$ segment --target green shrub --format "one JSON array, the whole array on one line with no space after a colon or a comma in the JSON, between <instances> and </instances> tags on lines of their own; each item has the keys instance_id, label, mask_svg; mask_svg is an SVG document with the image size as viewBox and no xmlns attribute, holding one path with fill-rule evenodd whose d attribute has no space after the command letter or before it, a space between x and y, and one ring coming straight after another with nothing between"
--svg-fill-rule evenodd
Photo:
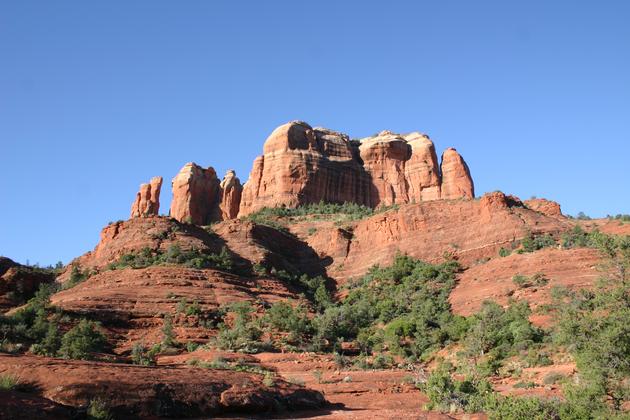
<instances>
[{"instance_id":1,"label":"green shrub","mask_svg":"<svg viewBox=\"0 0 630 420\"><path fill-rule=\"evenodd\" d=\"M502 257L506 257L510 255L511 254L511 250L503 247L502 246L499 250L499 256Z\"/></svg>"},{"instance_id":2,"label":"green shrub","mask_svg":"<svg viewBox=\"0 0 630 420\"><path fill-rule=\"evenodd\" d=\"M533 236L530 231L521 241L522 251L525 252L533 252L547 247L551 247L556 246L556 241L551 235L547 234L540 236Z\"/></svg>"},{"instance_id":3,"label":"green shrub","mask_svg":"<svg viewBox=\"0 0 630 420\"><path fill-rule=\"evenodd\" d=\"M265 347L259 340L262 335L262 332L253 318L253 309L249 303L245 302L239 302L232 305L230 309L235 315L233 324L230 326L224 323L219 324L219 332L217 336L217 345L224 350L238 351L246 353L256 353L260 351Z\"/></svg>"},{"instance_id":4,"label":"green shrub","mask_svg":"<svg viewBox=\"0 0 630 420\"><path fill-rule=\"evenodd\" d=\"M86 415L89 420L110 420L114 417L110 414L109 409L105 401L99 398L95 398L90 401Z\"/></svg>"},{"instance_id":5,"label":"green shrub","mask_svg":"<svg viewBox=\"0 0 630 420\"><path fill-rule=\"evenodd\" d=\"M178 343L176 342L173 328L172 319L170 315L166 315L163 320L163 325L161 330L162 334L162 346L168 348L177 346Z\"/></svg>"},{"instance_id":6,"label":"green shrub","mask_svg":"<svg viewBox=\"0 0 630 420\"><path fill-rule=\"evenodd\" d=\"M533 326L529 321L530 309L526 301L514 302L506 310L494 302L486 301L479 312L472 317L470 327L465 336L464 341L465 348L470 355L486 358L485 362L491 364L487 366L493 374L498 367L500 360L509 355L531 347L535 343L541 343L544 337L543 331Z\"/></svg>"},{"instance_id":7,"label":"green shrub","mask_svg":"<svg viewBox=\"0 0 630 420\"><path fill-rule=\"evenodd\" d=\"M170 264L182 265L188 267L200 269L209 268L213 268L229 272L234 270L234 265L230 254L225 246L218 254L208 254L196 249L192 249L188 251L182 251L178 244L171 244L166 252L159 250L152 250L146 247L136 253L131 253L123 255L115 262L109 264L108 268L113 270L117 269L130 268L138 269L155 265Z\"/></svg>"},{"instance_id":8,"label":"green shrub","mask_svg":"<svg viewBox=\"0 0 630 420\"><path fill-rule=\"evenodd\" d=\"M6 374L0 374L0 390L4 391L8 391L13 390L20 386L21 382L18 376L10 374L4 373Z\"/></svg>"},{"instance_id":9,"label":"green shrub","mask_svg":"<svg viewBox=\"0 0 630 420\"><path fill-rule=\"evenodd\" d=\"M73 264L72 267L69 279L63 284L63 289L69 289L88 279L91 273L87 270L83 272L78 264Z\"/></svg>"},{"instance_id":10,"label":"green shrub","mask_svg":"<svg viewBox=\"0 0 630 420\"><path fill-rule=\"evenodd\" d=\"M525 288L537 286L542 286L547 285L549 281L544 274L540 273L536 273L530 277L518 274L513 276L512 280L515 285L519 288Z\"/></svg>"},{"instance_id":11,"label":"green shrub","mask_svg":"<svg viewBox=\"0 0 630 420\"><path fill-rule=\"evenodd\" d=\"M132 363L143 366L152 366L156 365L156 357L161 349L160 344L156 345L149 349L150 348L145 347L144 343L140 342L141 343L135 343L132 348L131 355Z\"/></svg>"},{"instance_id":12,"label":"green shrub","mask_svg":"<svg viewBox=\"0 0 630 420\"><path fill-rule=\"evenodd\" d=\"M288 332L300 337L303 336L311 331L311 327L306 308L300 305L294 306L289 302L282 301L274 304L268 309L267 308L264 320L272 327L280 331Z\"/></svg>"},{"instance_id":13,"label":"green shrub","mask_svg":"<svg viewBox=\"0 0 630 420\"><path fill-rule=\"evenodd\" d=\"M460 332L461 321L451 313L448 298L450 291L454 285L454 276L459 267L457 263L451 260L439 265L433 265L402 255L397 255L390 267L382 268L375 266L364 276L348 286L348 294L343 302L327 307L324 312L313 320L316 332L313 340L317 347L325 349L334 349L339 341L359 340L364 351L369 352L372 346L384 341L395 353L417 360L427 355L449 340L455 340Z\"/></svg>"},{"instance_id":14,"label":"green shrub","mask_svg":"<svg viewBox=\"0 0 630 420\"><path fill-rule=\"evenodd\" d=\"M99 352L103 350L106 344L106 338L99 330L97 324L89 320L82 319L79 323L65 334L61 341L61 346L59 350L59 355L64 358L73 359L89 359L93 357L92 353Z\"/></svg>"}]
</instances>

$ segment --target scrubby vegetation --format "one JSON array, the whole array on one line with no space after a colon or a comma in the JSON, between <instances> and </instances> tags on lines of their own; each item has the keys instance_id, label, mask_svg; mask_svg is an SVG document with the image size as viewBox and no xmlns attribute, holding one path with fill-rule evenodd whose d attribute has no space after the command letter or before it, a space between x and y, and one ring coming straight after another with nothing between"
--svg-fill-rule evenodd
<instances>
[{"instance_id":1,"label":"scrubby vegetation","mask_svg":"<svg viewBox=\"0 0 630 420\"><path fill-rule=\"evenodd\" d=\"M588 233L577 227L562 237L562 246L567 247L588 246L598 248L606 260L606 275L594 290L582 290L578 292L557 288L552 293L554 301L549 307L556 320L552 329L546 331L532 327L528 320L529 309L524 301L504 309L493 303L485 303L480 312L469 319L469 326L462 342L469 356L476 354L480 357L471 363L467 358L458 367L444 363L418 384L430 398L429 408L443 410L484 411L492 419L604 419L628 418L627 412L622 411L630 399L630 285L627 272L630 261L630 237L609 236L596 231ZM545 399L530 397L501 396L493 392L486 379L490 375L499 373L501 362L527 352L526 359L538 364L550 364L549 356L544 356L543 349L552 347L555 353L569 353L576 364L578 373L571 379L557 375L544 377L544 384L561 382L564 399ZM537 384L530 382L519 382L526 387ZM452 379L456 371L463 379Z\"/></svg>"},{"instance_id":2,"label":"scrubby vegetation","mask_svg":"<svg viewBox=\"0 0 630 420\"><path fill-rule=\"evenodd\" d=\"M21 383L21 382L18 376L11 374L6 374L0 374L0 391L8 391L16 389Z\"/></svg>"},{"instance_id":3,"label":"scrubby vegetation","mask_svg":"<svg viewBox=\"0 0 630 420\"><path fill-rule=\"evenodd\" d=\"M92 358L94 353L102 351L106 345L106 340L97 323L80 318L77 323L62 313L59 309L50 304L50 295L55 289L49 285L42 285L34 297L30 299L27 305L10 316L0 316L0 332L2 339L0 343L0 350L11 352L30 346L30 350L36 354L77 359L87 359ZM77 324L64 333L64 329L69 324Z\"/></svg>"},{"instance_id":4,"label":"scrubby vegetation","mask_svg":"<svg viewBox=\"0 0 630 420\"><path fill-rule=\"evenodd\" d=\"M531 233L528 233L521 241L521 248L517 249L517 253L524 253L533 252L544 248L556 246L556 241L551 235L547 234L543 235L535 236Z\"/></svg>"},{"instance_id":5,"label":"scrubby vegetation","mask_svg":"<svg viewBox=\"0 0 630 420\"><path fill-rule=\"evenodd\" d=\"M278 207L272 208L267 207L260 210L247 216L246 219L259 224L266 225L281 230L287 230L287 228L279 219L312 216L316 219L333 219L336 221L353 221L362 219L389 210L398 208L397 205L379 207L375 209L359 204L346 202L342 204L330 203L321 201L318 203L308 204L300 206L296 208ZM314 232L308 234L313 234Z\"/></svg>"},{"instance_id":6,"label":"scrubby vegetation","mask_svg":"<svg viewBox=\"0 0 630 420\"><path fill-rule=\"evenodd\" d=\"M224 246L219 254L205 253L197 249L183 250L176 244L172 244L166 251L156 250L145 248L138 252L126 254L121 256L118 261L109 264L108 268L113 270L117 269L130 268L138 269L156 265L160 265L175 264L197 269L210 268L214 268L225 271L231 271L235 268L230 254Z\"/></svg>"}]
</instances>

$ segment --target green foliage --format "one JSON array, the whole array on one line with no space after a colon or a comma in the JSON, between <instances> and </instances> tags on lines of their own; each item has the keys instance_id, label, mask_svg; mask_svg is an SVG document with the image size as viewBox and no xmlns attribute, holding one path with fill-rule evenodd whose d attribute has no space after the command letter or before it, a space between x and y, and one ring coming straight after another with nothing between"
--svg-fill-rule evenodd
<instances>
[{"instance_id":1,"label":"green foliage","mask_svg":"<svg viewBox=\"0 0 630 420\"><path fill-rule=\"evenodd\" d=\"M108 265L108 268L113 270L126 268L130 267L136 269L156 265L174 264L197 269L213 268L225 271L234 271L234 265L230 254L226 247L223 247L219 254L208 254L196 249L192 249L184 252L176 243L168 247L166 252L159 250L152 250L149 248L144 248L137 253L130 253L121 256L118 261Z\"/></svg>"},{"instance_id":2,"label":"green foliage","mask_svg":"<svg viewBox=\"0 0 630 420\"><path fill-rule=\"evenodd\" d=\"M231 326L225 323L219 324L219 332L217 336L217 346L225 350L238 351L246 353L256 353L260 351L265 347L259 340L262 335L262 331L255 320L252 315L253 309L249 303L245 302L239 302L232 305L228 310L235 316Z\"/></svg>"},{"instance_id":3,"label":"green foliage","mask_svg":"<svg viewBox=\"0 0 630 420\"><path fill-rule=\"evenodd\" d=\"M202 314L201 306L200 306L198 301L196 300L189 304L186 298L182 297L178 302L176 309L176 313L182 313L188 316L198 316Z\"/></svg>"},{"instance_id":4,"label":"green foliage","mask_svg":"<svg viewBox=\"0 0 630 420\"><path fill-rule=\"evenodd\" d=\"M0 374L0 390L4 391L8 391L18 388L21 383L19 377L15 375L4 373L6 374Z\"/></svg>"},{"instance_id":5,"label":"green foliage","mask_svg":"<svg viewBox=\"0 0 630 420\"><path fill-rule=\"evenodd\" d=\"M599 395L600 404L603 396L607 396L612 402L615 409L619 410L623 403L630 399L630 389L628 383L630 379L630 289L627 285L616 283L606 283L593 292L569 293L569 303L558 302L557 327L554 338L557 343L564 346L573 354L581 379L581 387L574 393L577 397L587 395Z\"/></svg>"},{"instance_id":6,"label":"green foliage","mask_svg":"<svg viewBox=\"0 0 630 420\"><path fill-rule=\"evenodd\" d=\"M444 411L455 411L459 410L470 411L479 411L483 406L483 399L492 394L492 388L489 382L484 379L480 379L472 376L460 381L456 381L452 379L450 371L451 367L447 364L441 364L423 381L418 384L421 390L426 394L429 399L426 409Z\"/></svg>"},{"instance_id":7,"label":"green foliage","mask_svg":"<svg viewBox=\"0 0 630 420\"><path fill-rule=\"evenodd\" d=\"M521 241L521 251L527 253L536 251L547 247L551 247L556 246L556 241L551 235L547 234L539 236L533 236L530 231Z\"/></svg>"},{"instance_id":8,"label":"green foliage","mask_svg":"<svg viewBox=\"0 0 630 420\"><path fill-rule=\"evenodd\" d=\"M36 354L53 357L57 354L61 346L62 342L62 338L57 325L53 323L49 323L47 333L40 342L35 344L31 347L31 351Z\"/></svg>"},{"instance_id":9,"label":"green foliage","mask_svg":"<svg viewBox=\"0 0 630 420\"><path fill-rule=\"evenodd\" d=\"M140 342L141 343L135 343L132 348L131 355L132 363L139 365L146 366L151 366L156 365L156 358L162 347L159 344L155 345L150 348L145 347L144 343Z\"/></svg>"},{"instance_id":10,"label":"green foliage","mask_svg":"<svg viewBox=\"0 0 630 420\"><path fill-rule=\"evenodd\" d=\"M65 334L61 340L61 346L59 350L59 355L64 358L75 359L82 359L84 360L92 358L92 353L99 352L103 350L106 344L106 337L99 331L97 323L83 319L79 323Z\"/></svg>"},{"instance_id":11,"label":"green foliage","mask_svg":"<svg viewBox=\"0 0 630 420\"><path fill-rule=\"evenodd\" d=\"M528 319L531 312L527 303L523 301L512 303L506 310L495 302L485 301L478 313L474 315L470 321L470 326L464 338L464 342L467 352L474 357L485 357L485 368L489 369L491 373L495 373L502 359L519 351L530 348L533 344L543 342L543 331L533 326Z\"/></svg>"},{"instance_id":12,"label":"green foliage","mask_svg":"<svg viewBox=\"0 0 630 420\"><path fill-rule=\"evenodd\" d=\"M266 311L264 321L273 328L280 331L292 333L297 338L301 338L305 335L311 332L312 329L306 308L301 305L294 306L291 302L280 301L274 304Z\"/></svg>"},{"instance_id":13,"label":"green foliage","mask_svg":"<svg viewBox=\"0 0 630 420\"><path fill-rule=\"evenodd\" d=\"M323 276L310 277L304 273L301 276L295 275L283 270L277 270L273 267L270 274L279 279L295 286L303 290L306 297L308 299L312 302L316 310L320 312L332 304L332 299L326 285L326 280Z\"/></svg>"},{"instance_id":14,"label":"green foliage","mask_svg":"<svg viewBox=\"0 0 630 420\"><path fill-rule=\"evenodd\" d=\"M448 341L457 339L461 331L456 325L461 322L451 313L448 298L450 291L454 285L454 275L459 267L457 263L451 260L439 265L433 265L402 255L398 255L391 266L386 268L374 267L363 277L349 287L348 295L343 302L329 307L312 321L316 330L314 342L322 348L335 348L340 340L358 340L366 352L370 352L372 348L384 345L395 353L417 360L429 353Z\"/></svg>"},{"instance_id":15,"label":"green foliage","mask_svg":"<svg viewBox=\"0 0 630 420\"><path fill-rule=\"evenodd\" d=\"M503 247L502 246L499 250L499 256L502 257L506 257L510 255L511 254L511 250Z\"/></svg>"},{"instance_id":16,"label":"green foliage","mask_svg":"<svg viewBox=\"0 0 630 420\"><path fill-rule=\"evenodd\" d=\"M537 286L542 286L546 285L549 281L542 273L537 273L529 277L518 274L513 276L512 280L515 285L519 288L525 288Z\"/></svg>"},{"instance_id":17,"label":"green foliage","mask_svg":"<svg viewBox=\"0 0 630 420\"><path fill-rule=\"evenodd\" d=\"M114 417L110 414L109 409L105 401L99 398L95 398L90 401L86 415L89 420L110 420Z\"/></svg>"},{"instance_id":18,"label":"green foliage","mask_svg":"<svg viewBox=\"0 0 630 420\"><path fill-rule=\"evenodd\" d=\"M287 227L283 224L281 219L294 217L313 216L320 218L331 216L341 217L345 221L356 221L371 216L375 214L393 209L397 209L398 205L380 207L376 209L354 203L346 202L342 204L321 202L303 205L296 208L279 207L271 208L266 207L260 210L247 216L246 219L256 223L269 226L282 231L287 231ZM309 236L316 232L309 230Z\"/></svg>"},{"instance_id":19,"label":"green foliage","mask_svg":"<svg viewBox=\"0 0 630 420\"><path fill-rule=\"evenodd\" d=\"M161 330L162 334L162 346L168 348L177 346L177 342L176 342L173 328L172 319L170 315L166 315L163 320L163 325Z\"/></svg>"},{"instance_id":20,"label":"green foliage","mask_svg":"<svg viewBox=\"0 0 630 420\"><path fill-rule=\"evenodd\" d=\"M78 264L73 264L71 270L70 277L63 285L63 289L69 289L88 279L91 274L89 270L83 271Z\"/></svg>"}]
</instances>

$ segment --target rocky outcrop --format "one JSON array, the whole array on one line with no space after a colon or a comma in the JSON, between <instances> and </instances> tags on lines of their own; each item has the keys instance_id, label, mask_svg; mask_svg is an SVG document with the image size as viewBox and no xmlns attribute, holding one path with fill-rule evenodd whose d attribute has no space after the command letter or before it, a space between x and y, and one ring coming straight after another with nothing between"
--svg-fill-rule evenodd
<instances>
[{"instance_id":1,"label":"rocky outcrop","mask_svg":"<svg viewBox=\"0 0 630 420\"><path fill-rule=\"evenodd\" d=\"M293 207L303 204L322 201L333 202L355 201L364 204L369 204L369 186L363 167L358 163L356 147L351 143L346 135L328 129L312 128L304 122L296 121L277 127L267 139L263 148L263 155L256 158L248 181L244 186L239 216L246 215L264 207L275 207L281 205Z\"/></svg>"},{"instance_id":2,"label":"rocky outcrop","mask_svg":"<svg viewBox=\"0 0 630 420\"><path fill-rule=\"evenodd\" d=\"M455 149L447 149L440 169L434 147L429 137L420 133L401 135L386 131L374 136L357 141L349 140L347 135L323 128L313 128L302 121L293 121L275 129L264 144L263 155L256 158L249 180L244 186L239 215L243 216L265 207L286 206L290 207L322 201L329 202L353 202L373 207L386 205L435 200L442 198L474 198L474 187L467 165Z\"/></svg>"},{"instance_id":3,"label":"rocky outcrop","mask_svg":"<svg viewBox=\"0 0 630 420\"><path fill-rule=\"evenodd\" d=\"M220 192L221 198L220 205L221 219L226 220L233 219L237 217L239 210L242 192L242 186L238 177L237 178L234 170L228 170L220 184Z\"/></svg>"},{"instance_id":4,"label":"rocky outcrop","mask_svg":"<svg viewBox=\"0 0 630 420\"><path fill-rule=\"evenodd\" d=\"M525 206L533 210L549 216L562 216L560 204L554 201L549 200L542 198L541 199L533 198L524 202Z\"/></svg>"},{"instance_id":5,"label":"rocky outcrop","mask_svg":"<svg viewBox=\"0 0 630 420\"><path fill-rule=\"evenodd\" d=\"M17 263L6 257L0 256L0 313L23 304L35 295L41 284L49 284L55 281L55 274L50 270L43 270L36 267L27 266Z\"/></svg>"},{"instance_id":6,"label":"rocky outcrop","mask_svg":"<svg viewBox=\"0 0 630 420\"><path fill-rule=\"evenodd\" d=\"M467 165L463 159L454 148L449 148L442 154L441 170L442 178L441 193L440 197L443 199L474 198L474 188L472 179Z\"/></svg>"},{"instance_id":7,"label":"rocky outcrop","mask_svg":"<svg viewBox=\"0 0 630 420\"><path fill-rule=\"evenodd\" d=\"M172 181L173 198L171 203L170 216L179 221L201 225L209 224L212 221L217 219L218 205L220 198L220 184L215 171L211 166L205 169L194 163L187 163Z\"/></svg>"},{"instance_id":8,"label":"rocky outcrop","mask_svg":"<svg viewBox=\"0 0 630 420\"><path fill-rule=\"evenodd\" d=\"M145 183L140 185L140 189L136 196L136 198L131 207L131 217L145 217L159 214L159 208L160 204L159 200L163 178L158 176L151 179L150 183Z\"/></svg>"},{"instance_id":9,"label":"rocky outcrop","mask_svg":"<svg viewBox=\"0 0 630 420\"><path fill-rule=\"evenodd\" d=\"M405 162L411 157L411 148L403 137L388 131L383 131L374 137L363 140L359 146L360 156L371 183L371 194L367 201L369 206L374 207L381 205L389 205L409 202L407 182L405 175Z\"/></svg>"},{"instance_id":10,"label":"rocky outcrop","mask_svg":"<svg viewBox=\"0 0 630 420\"><path fill-rule=\"evenodd\" d=\"M315 250L323 261L332 259L332 263L327 266L327 273L341 283L364 274L375 264L388 266L396 254L401 253L429 262L442 262L445 251L454 254L463 266L473 265L477 262L497 256L500 248L516 248L521 239L530 234L537 235L550 234L556 237L572 225L567 220L548 216L525 208L518 198L506 195L500 192L485 194L480 200L458 200L454 201L436 200L407 205L395 210L379 213L350 225L348 236L336 230L334 224L318 226L314 234L307 235L307 231L291 226L292 232L306 240L309 246ZM309 225L301 228L308 229Z\"/></svg>"},{"instance_id":11,"label":"rocky outcrop","mask_svg":"<svg viewBox=\"0 0 630 420\"><path fill-rule=\"evenodd\" d=\"M434 145L427 135L419 133L412 133L404 137L411 149L411 155L409 159L405 164L405 176L408 188L408 195L410 202L415 202L428 201L440 199L441 195L441 179L437 156Z\"/></svg>"}]
</instances>

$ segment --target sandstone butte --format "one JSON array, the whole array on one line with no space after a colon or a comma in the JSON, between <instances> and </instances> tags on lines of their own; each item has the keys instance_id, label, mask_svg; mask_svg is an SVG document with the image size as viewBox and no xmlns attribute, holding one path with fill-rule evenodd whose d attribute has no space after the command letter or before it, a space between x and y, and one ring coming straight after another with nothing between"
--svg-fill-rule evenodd
<instances>
[{"instance_id":1,"label":"sandstone butte","mask_svg":"<svg viewBox=\"0 0 630 420\"><path fill-rule=\"evenodd\" d=\"M601 255L595 249L550 247L534 252L499 257L501 248L516 250L525 236L550 235L556 239L577 225L614 234L630 234L630 224L599 220L584 222L562 216L559 203L543 199L526 200L494 191L476 199L469 168L455 149L445 149L440 160L429 137L419 133L400 135L385 131L358 142L334 131L293 121L274 130L265 143L245 185L229 170L221 181L214 170L188 162L172 180L173 196L169 217L159 217L160 176L140 186L129 220L106 225L94 250L74 259L57 278L0 257L0 312L12 313L33 295L41 283L68 284L74 265L90 275L72 287L63 287L51 296L51 303L61 311L100 321L110 349L99 362L61 359L30 354L27 347L0 356L0 375L21 375L39 394L0 390L0 418L71 418L95 396L103 396L114 414L123 416L132 413L140 418L256 414L273 412L279 405L290 410L310 410L303 415L315 418L454 418L449 415L422 412L427 396L405 380L411 373L407 369L358 370L339 366L331 353L282 352L236 353L213 346L219 329L180 309L182 302L195 303L210 322L230 304L247 301L261 316L267 306L281 301L309 304L301 290L272 270L323 276L340 299L346 283L366 273L375 263L386 267L399 252L429 262L441 262L447 252L462 264L449 299L454 314L473 315L489 297L504 305L511 299L527 299L533 308L550 303L553 287L591 288L600 274ZM335 202L351 201L371 207L401 205L340 224L335 215L317 215L285 220L284 230L240 217L264 207L299 205L322 201ZM216 268L201 269L177 264L159 264L136 268L110 266L128 254L164 254L175 248L209 254L228 253L234 268L229 272ZM143 342L149 347L162 341L166 313L171 316L176 341L209 347L159 354L156 367L130 365L133 346ZM555 363L550 366L526 370L536 387L516 390L517 379L495 381L497 391L516 394L560 396L559 386L542 384L550 368L569 376L575 373L574 363ZM194 365L200 361L210 364L217 360L271 370L277 375L273 386L266 385L264 375ZM518 274L530 276L543 272L550 283L525 289L516 287L512 278ZM537 314L531 320L543 326L549 320ZM216 221L211 230L199 226Z\"/></svg>"},{"instance_id":2,"label":"sandstone butte","mask_svg":"<svg viewBox=\"0 0 630 420\"><path fill-rule=\"evenodd\" d=\"M440 164L433 143L427 135L416 132L404 135L383 131L374 136L358 140L351 140L348 135L325 128L313 128L305 122L292 121L275 129L264 143L263 154L254 160L249 179L243 187L234 171L230 169L220 182L213 167L204 168L192 162L185 165L172 181L173 197L169 215L179 221L203 225L211 222L233 219L250 214L265 207L292 207L321 201L336 203L352 202L374 208L396 204L416 203L442 199L474 199L474 184L467 164L455 149L449 148L444 152ZM154 178L150 184L142 184L132 208L131 218L158 214L161 178Z\"/></svg>"}]
</instances>

